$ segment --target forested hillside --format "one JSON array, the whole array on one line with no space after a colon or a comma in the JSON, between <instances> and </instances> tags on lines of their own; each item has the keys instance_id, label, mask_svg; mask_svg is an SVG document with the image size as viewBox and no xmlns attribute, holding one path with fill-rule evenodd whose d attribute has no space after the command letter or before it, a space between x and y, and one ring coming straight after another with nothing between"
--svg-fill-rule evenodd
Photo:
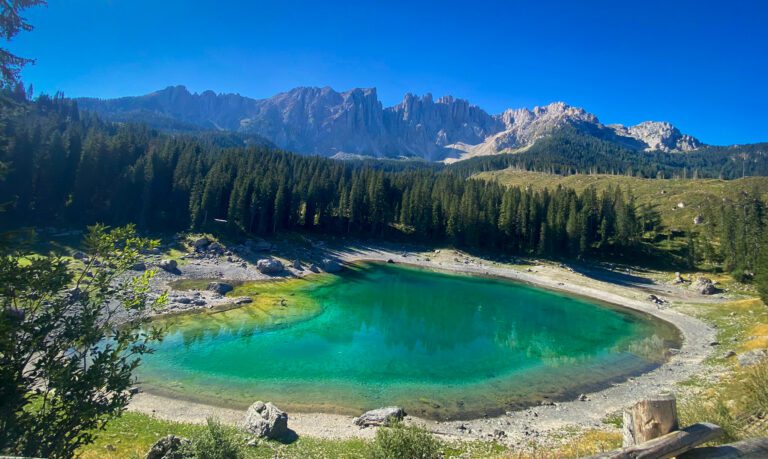
<instances>
[{"instance_id":1,"label":"forested hillside","mask_svg":"<svg viewBox=\"0 0 768 459\"><path fill-rule=\"evenodd\" d=\"M650 152L639 152L579 132L571 128L564 128L553 135L540 139L528 148L516 153L477 157L452 164L449 169L465 176L480 172L500 170L512 167L525 170L561 174L597 173L625 175L648 178L711 178L732 179L748 176L768 176L768 143L764 143L727 147L704 147L691 152L683 153L654 151Z\"/></svg>"},{"instance_id":2,"label":"forested hillside","mask_svg":"<svg viewBox=\"0 0 768 459\"><path fill-rule=\"evenodd\" d=\"M537 188L524 185L508 187L494 181L467 179L467 166L441 168L416 162L338 161L283 152L264 144L241 146L242 139L219 134L179 135L158 132L139 125L107 123L78 109L75 103L60 96L39 98L32 104L20 94L5 94L2 115L3 161L10 170L0 185L0 201L11 203L3 217L7 223L45 226L136 223L142 229L161 231L177 231L191 228L268 235L289 231L305 231L333 235L400 238L517 254L563 257L617 256L624 253L626 262L654 252L653 242L661 224L657 210L639 204L630 187ZM746 241L738 251L723 255L716 244L701 253L715 261L741 256L728 265L752 270L756 262L753 240ZM749 196L759 216L750 223L749 234L761 234L764 223L763 200ZM693 240L678 255L695 263ZM601 169L601 161L616 152L597 153L594 168ZM552 149L550 157L568 158L569 150ZM698 170L714 171L716 160ZM726 231L724 225L710 225L711 231ZM752 164L762 168L760 152ZM644 162L631 166L641 170ZM668 164L669 170L684 170Z\"/></svg>"},{"instance_id":3,"label":"forested hillside","mask_svg":"<svg viewBox=\"0 0 768 459\"><path fill-rule=\"evenodd\" d=\"M735 200L743 193L751 193L768 200L768 177L758 176L727 180L711 178L691 179L674 178L670 179L651 179L622 175L598 174L580 174L562 175L539 172L532 172L510 168L501 170L478 173L472 177L495 181L508 186L528 186L536 190L546 188L553 189L559 186L573 189L579 192L593 186L599 192L610 187L620 187L626 190L632 190L638 206L649 207L658 213L664 226L671 229L686 230L700 230L714 221L723 204L723 199Z\"/></svg>"}]
</instances>

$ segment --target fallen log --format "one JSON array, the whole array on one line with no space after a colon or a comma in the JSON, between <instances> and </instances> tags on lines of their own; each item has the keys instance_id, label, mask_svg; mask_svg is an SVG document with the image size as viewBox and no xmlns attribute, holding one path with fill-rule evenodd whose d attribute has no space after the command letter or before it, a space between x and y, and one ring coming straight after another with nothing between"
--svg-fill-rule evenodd
<instances>
[{"instance_id":1,"label":"fallen log","mask_svg":"<svg viewBox=\"0 0 768 459\"><path fill-rule=\"evenodd\" d=\"M768 438L756 438L742 441L730 444L718 446L697 448L678 456L678 459L734 459L738 458L747 459L760 459L768 457Z\"/></svg>"},{"instance_id":2,"label":"fallen log","mask_svg":"<svg viewBox=\"0 0 768 459\"><path fill-rule=\"evenodd\" d=\"M707 423L700 423L667 434L640 444L592 456L590 459L664 459L676 457L702 444L713 440L721 436L723 431L719 426Z\"/></svg>"}]
</instances>

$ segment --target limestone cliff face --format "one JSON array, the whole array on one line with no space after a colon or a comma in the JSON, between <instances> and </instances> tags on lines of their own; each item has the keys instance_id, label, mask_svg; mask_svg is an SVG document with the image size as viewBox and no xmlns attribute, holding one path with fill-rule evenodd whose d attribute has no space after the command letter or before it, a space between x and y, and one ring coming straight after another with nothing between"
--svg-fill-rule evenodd
<instances>
[{"instance_id":1,"label":"limestone cliff face","mask_svg":"<svg viewBox=\"0 0 768 459\"><path fill-rule=\"evenodd\" d=\"M634 126L626 127L619 125L612 126L618 134L634 138L642 142L647 145L647 150L675 151L691 151L704 145L695 138L687 134L683 134L675 127L667 122L660 122L646 121Z\"/></svg>"},{"instance_id":2,"label":"limestone cliff face","mask_svg":"<svg viewBox=\"0 0 768 459\"><path fill-rule=\"evenodd\" d=\"M262 136L282 148L300 153L344 157L351 155L362 155L382 157L416 156L435 161L499 153L527 147L538 139L566 126L637 150L690 151L702 146L701 142L665 122L645 122L635 126L602 125L596 116L582 109L559 102L531 109L511 109L497 115L492 115L465 100L446 96L435 100L430 93L423 96L407 94L399 104L384 109L374 88L360 89L338 92L330 88L299 88L264 99L257 100L235 94L191 93L183 86L176 86L142 96L108 100L79 99L80 107L98 112L107 119L141 121L152 124L176 126L193 125L203 128L236 131Z\"/></svg>"}]
</instances>

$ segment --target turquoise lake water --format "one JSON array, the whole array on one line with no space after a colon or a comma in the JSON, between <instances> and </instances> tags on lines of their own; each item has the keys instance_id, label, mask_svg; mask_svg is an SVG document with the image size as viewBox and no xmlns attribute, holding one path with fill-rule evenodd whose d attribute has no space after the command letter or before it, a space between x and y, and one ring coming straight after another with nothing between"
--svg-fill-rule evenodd
<instances>
[{"instance_id":1,"label":"turquoise lake water","mask_svg":"<svg viewBox=\"0 0 768 459\"><path fill-rule=\"evenodd\" d=\"M316 280L291 280L239 286L235 294L251 293L255 300L253 305L214 314L189 315L169 321L169 335L143 363L138 374L147 391L227 406L244 407L256 400L269 400L288 410L319 411L353 414L383 405L401 405L411 414L430 418L453 419L491 415L543 401L575 398L581 392L598 388L654 368L664 360L668 347L680 345L678 333L672 326L642 314L504 280L456 275L394 265L367 263L345 271L339 276L321 276Z\"/></svg>"}]
</instances>

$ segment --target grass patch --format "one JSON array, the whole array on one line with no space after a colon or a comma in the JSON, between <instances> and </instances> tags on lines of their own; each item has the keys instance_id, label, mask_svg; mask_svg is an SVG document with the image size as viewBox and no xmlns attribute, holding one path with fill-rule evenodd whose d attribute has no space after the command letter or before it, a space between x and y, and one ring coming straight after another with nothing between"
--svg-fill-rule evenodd
<instances>
[{"instance_id":1,"label":"grass patch","mask_svg":"<svg viewBox=\"0 0 768 459\"><path fill-rule=\"evenodd\" d=\"M537 191L545 188L554 189L559 185L581 192L592 185L599 192L611 186L620 186L623 190L631 189L638 205L646 205L659 212L665 225L670 228L687 229L693 227L693 218L698 215L706 215L708 209L721 202L724 197L734 197L743 191L757 190L763 197L768 197L768 177L750 177L734 180L704 179L648 179L616 175L595 174L591 175L575 175L565 176L536 172L530 172L507 169L506 170L478 173L476 177L487 180L492 180L508 186L530 187ZM678 203L683 203L683 207L678 207Z\"/></svg>"},{"instance_id":2,"label":"grass patch","mask_svg":"<svg viewBox=\"0 0 768 459\"><path fill-rule=\"evenodd\" d=\"M191 437L201 434L204 430L205 426L182 423L178 423L157 419L143 414L127 412L119 417L109 422L104 431L97 434L95 442L81 449L80 454L83 459L98 459L141 458L145 457L148 450L159 438L171 434L186 437Z\"/></svg>"},{"instance_id":3,"label":"grass patch","mask_svg":"<svg viewBox=\"0 0 768 459\"><path fill-rule=\"evenodd\" d=\"M324 439L301 437L288 445L275 441L259 441L255 447L244 446L248 436L232 426L218 426L213 429L203 425L165 421L141 413L127 412L120 417L108 423L105 429L97 434L95 443L79 449L80 456L85 459L143 458L151 446L159 439L170 434L192 439L196 449L204 447L207 451L224 437L229 445L235 444L242 458L258 458L271 459L275 457L296 459L313 458L371 458L377 443L361 439ZM437 444L437 455L447 458L472 457L495 458L508 457L506 448L498 443L477 441L469 442L440 442L423 430L407 427L395 433L397 444L407 444L421 449L428 438L432 449ZM406 454L394 456L374 456L404 458L415 457ZM385 436L394 429L383 430Z\"/></svg>"}]
</instances>

